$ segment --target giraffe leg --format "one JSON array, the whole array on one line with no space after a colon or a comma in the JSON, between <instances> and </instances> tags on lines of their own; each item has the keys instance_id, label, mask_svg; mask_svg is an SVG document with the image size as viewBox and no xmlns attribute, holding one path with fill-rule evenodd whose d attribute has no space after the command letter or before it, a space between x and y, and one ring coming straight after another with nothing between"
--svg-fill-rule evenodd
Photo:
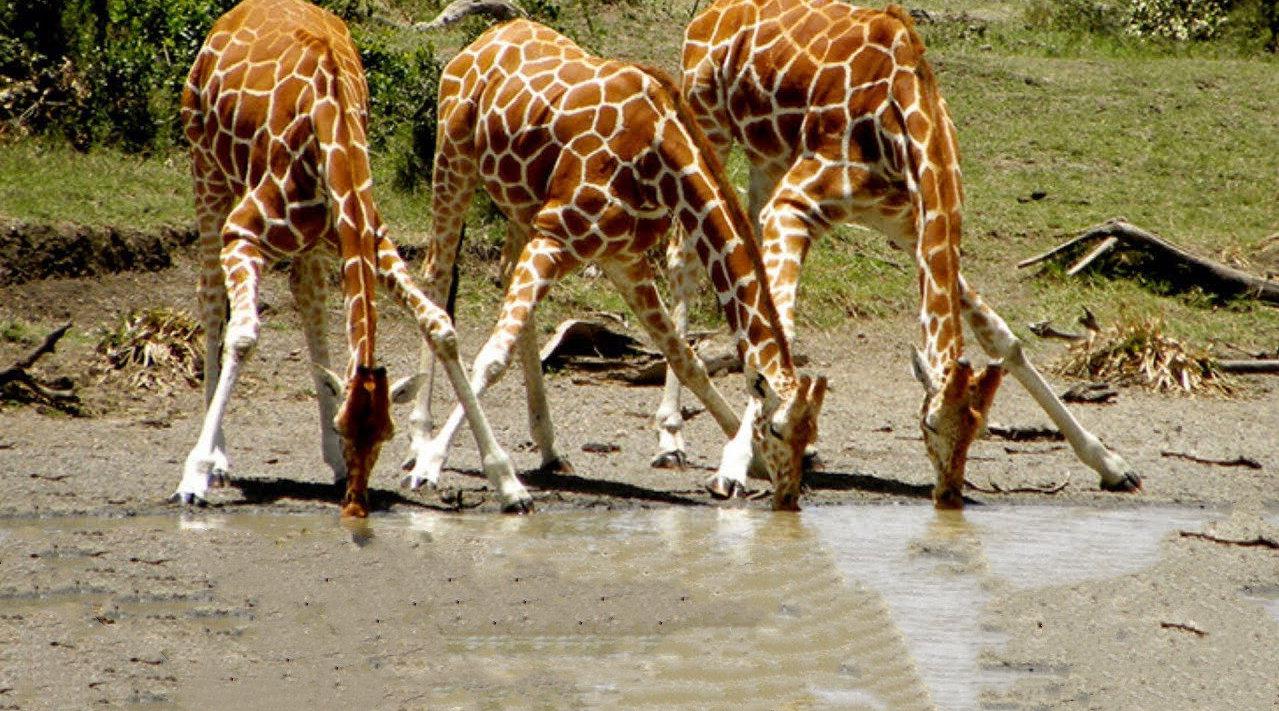
<instances>
[{"instance_id":1,"label":"giraffe leg","mask_svg":"<svg viewBox=\"0 0 1279 711\"><path fill-rule=\"evenodd\" d=\"M458 135L471 135L471 126L474 120L473 109L452 111L439 129L440 142L434 158L432 209L433 217L432 238L428 243L422 266L422 281L426 297L435 305L445 305L453 277L453 270L463 235L466 214L479 183L479 169L469 154L470 148L451 137ZM419 389L408 423L410 450L400 467L410 473L404 481L424 481L422 471L436 468L437 464L420 461L423 455L439 456L432 438L433 418L431 409L434 392L435 357L432 342L427 340L421 347L418 373L429 373L427 386ZM437 467L444 465L441 458Z\"/></svg>"},{"instance_id":2,"label":"giraffe leg","mask_svg":"<svg viewBox=\"0 0 1279 711\"><path fill-rule=\"evenodd\" d=\"M1024 386L1066 438L1081 461L1099 473L1101 489L1116 491L1134 491L1141 488L1141 480L1121 456L1111 451L1094 435L1082 426L1052 391L1041 375L1025 356L1022 345L1003 319L983 301L978 293L970 288L961 276L959 280L962 312L984 350L991 355L1003 359L1003 367Z\"/></svg>"},{"instance_id":3,"label":"giraffe leg","mask_svg":"<svg viewBox=\"0 0 1279 711\"><path fill-rule=\"evenodd\" d=\"M527 325L521 330L516 346L521 362L526 389L529 427L532 440L540 452L542 461L540 468L545 473L568 474L573 472L574 468L567 458L559 453L555 445L555 437L536 338L536 313L530 312ZM507 222L507 236L502 255L502 276L504 286L509 286L511 278L528 239L528 234L513 222Z\"/></svg>"},{"instance_id":4,"label":"giraffe leg","mask_svg":"<svg viewBox=\"0 0 1279 711\"><path fill-rule=\"evenodd\" d=\"M289 284L302 324L312 367L312 374L319 410L322 450L323 459L332 471L334 482L339 484L347 479L347 469L340 439L334 425L339 403L327 382L323 370L331 368L327 339L327 320L325 308L327 273L323 257L315 252L309 252L295 258L290 274Z\"/></svg>"},{"instance_id":5,"label":"giraffe leg","mask_svg":"<svg viewBox=\"0 0 1279 711\"><path fill-rule=\"evenodd\" d=\"M207 408L200 434L185 463L183 477L171 500L187 504L203 504L209 486L225 476L225 471L219 472L216 468L219 462L215 453L227 405L242 363L256 345L259 327L256 305L257 289L264 259L254 244L255 237L238 225L261 223L263 219L258 203L252 200L245 200L231 213L225 230L224 247L221 252L221 267L230 304L230 321L225 332L220 371Z\"/></svg>"},{"instance_id":6,"label":"giraffe leg","mask_svg":"<svg viewBox=\"0 0 1279 711\"><path fill-rule=\"evenodd\" d=\"M224 182L217 177L217 172L198 151L193 159L197 220L199 235L198 251L199 271L197 290L197 309L205 335L205 346L203 376L204 386L204 403L206 412L216 391L221 365L221 356L228 309L226 288L220 261L222 229L234 202ZM223 483L230 466L226 453L225 437L220 420L214 436L211 457L214 483Z\"/></svg>"},{"instance_id":7,"label":"giraffe leg","mask_svg":"<svg viewBox=\"0 0 1279 711\"><path fill-rule=\"evenodd\" d=\"M458 352L456 332L447 314L421 292L412 281L393 244L385 238L380 238L378 253L378 275L397 300L415 316L425 341L441 363L454 389L481 454L484 473L497 492L504 512L527 513L533 509L533 500L515 474L511 459L498 443L478 400L478 395L467 380ZM413 397L410 385L400 383L391 389L397 402ZM408 380L416 383L421 380L419 374Z\"/></svg>"},{"instance_id":8,"label":"giraffe leg","mask_svg":"<svg viewBox=\"0 0 1279 711\"><path fill-rule=\"evenodd\" d=\"M653 468L683 469L687 463L687 454L683 431L684 421L681 405L681 382L673 367L667 365L663 398L654 418L657 425L659 437L659 452L650 463ZM681 238L678 230L673 233L667 249L667 266L672 296L672 313L675 329L681 340L686 336L688 323L688 304L692 299L697 286L697 271L701 265L688 240Z\"/></svg>"},{"instance_id":9,"label":"giraffe leg","mask_svg":"<svg viewBox=\"0 0 1279 711\"><path fill-rule=\"evenodd\" d=\"M501 316L496 327L474 362L470 387L477 398L501 377L508 365L513 351L537 304L551 286L579 262L566 251L559 240L546 236L537 236L526 245L508 285ZM417 451L414 467L402 483L416 490L424 483L436 487L450 445L462 418L462 408L457 407L433 439Z\"/></svg>"},{"instance_id":10,"label":"giraffe leg","mask_svg":"<svg viewBox=\"0 0 1279 711\"><path fill-rule=\"evenodd\" d=\"M704 366L678 332L653 283L653 272L647 261L641 258L631 262L600 264L622 295L680 379L707 408L725 433L733 437L725 447L719 470L707 482L708 488L715 494L727 497L744 489L747 472L753 457L751 425L756 412L749 405L744 419L739 419L710 380Z\"/></svg>"}]
</instances>

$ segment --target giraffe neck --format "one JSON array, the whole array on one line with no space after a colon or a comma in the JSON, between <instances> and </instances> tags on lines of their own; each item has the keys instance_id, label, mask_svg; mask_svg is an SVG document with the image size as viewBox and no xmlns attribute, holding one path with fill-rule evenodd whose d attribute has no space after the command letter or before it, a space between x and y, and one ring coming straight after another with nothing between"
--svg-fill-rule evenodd
<instances>
[{"instance_id":1,"label":"giraffe neck","mask_svg":"<svg viewBox=\"0 0 1279 711\"><path fill-rule=\"evenodd\" d=\"M890 101L894 104L905 146L905 160L915 212L917 236L916 245L922 303L921 321L929 366L935 374L943 375L963 353L963 334L960 320L959 265L962 224L962 186L955 133L930 66L924 57L924 47L908 14L896 5L886 11L902 22L908 34L910 49L896 54L897 71L913 78L912 86L894 80Z\"/></svg>"},{"instance_id":2,"label":"giraffe neck","mask_svg":"<svg viewBox=\"0 0 1279 711\"><path fill-rule=\"evenodd\" d=\"M665 154L668 169L679 184L681 197L675 216L696 245L696 253L709 274L728 324L736 335L739 353L746 368L764 377L773 391L783 398L789 397L797 387L792 357L769 288L756 236L719 160L671 81L664 75L645 67L646 71L663 84L675 107L679 121L668 120L658 134L662 139L658 149Z\"/></svg>"}]
</instances>

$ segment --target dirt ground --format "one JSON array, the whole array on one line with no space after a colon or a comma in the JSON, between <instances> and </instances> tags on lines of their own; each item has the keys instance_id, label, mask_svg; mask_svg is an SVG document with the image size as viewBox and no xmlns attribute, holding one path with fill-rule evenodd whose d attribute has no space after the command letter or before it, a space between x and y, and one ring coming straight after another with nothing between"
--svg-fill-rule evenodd
<instances>
[{"instance_id":1,"label":"dirt ground","mask_svg":"<svg viewBox=\"0 0 1279 711\"><path fill-rule=\"evenodd\" d=\"M287 517L270 516L273 536L214 533L195 542L173 530L182 512L166 503L200 424L198 389L180 385L162 392L128 391L117 382L85 383L96 331L133 309L166 305L192 309L194 277L188 256L161 271L44 280L0 287L0 319L28 320L40 334L69 319L76 330L37 370L76 377L94 417L73 417L29 406L0 410L0 524L18 532L0 535L0 708L203 707L215 692L227 707L327 705L361 701L380 707L552 708L560 690L554 674L470 667L443 642L455 599L480 612L466 626L511 617L510 565L484 565L483 540L362 549L336 540L313 540L284 556L279 542L294 534ZM999 698L998 708L1279 708L1279 620L1240 594L1272 600L1279 594L1279 551L1264 545L1243 546L1169 535L1157 563L1118 580L1004 595L990 606L1009 638L1002 662L1019 670L1039 663L1055 670L1051 682L1020 682ZM1126 458L1144 480L1139 495L1105 494L1064 443L982 440L972 448L968 479L984 489L1066 486L1055 493L969 493L974 505L1079 505L1101 509L1169 505L1206 510L1222 539L1279 541L1279 380L1259 376L1235 399L1166 397L1125 389L1114 404L1073 407L1085 425ZM570 372L547 381L558 439L576 467L574 476L539 476L526 429L521 377L512 371L484 400L500 441L511 451L543 518L586 509L764 510L768 500L715 502L700 487L717 460L723 437L705 413L687 423L693 467L683 473L649 469L656 439L649 424L660 390L578 382ZM926 502L933 477L914 421L922 392L909 373L906 349L915 336L911 319L899 319L803 336L799 350L832 381L821 423L821 466L809 478L803 506ZM303 347L281 275L269 278L261 343L235 392L226 424L233 486L213 492L209 515L309 514L338 528L336 498L318 451L318 424ZM534 564L520 584L524 621L549 634L570 634L580 625L632 634L651 613L673 626L746 616L750 610L708 596L681 607L651 602L679 588L678 581L647 578L627 587L585 572L579 580L539 572ZM498 516L468 436L460 437L440 492L410 492L398 487L406 434L387 444L372 483L375 510L397 513L457 511L461 519ZM385 307L379 352L395 377L411 372L418 345L405 317ZM992 419L1008 425L1047 425L1049 421L1011 378L997 397ZM379 628L378 611L411 603L423 611L417 627ZM350 612L339 620L301 610L304 597ZM466 353L474 354L488 323L461 324ZM1197 463L1175 453L1210 459L1250 458L1260 469ZM744 401L740 376L716 381L731 402ZM0 366L16 360L31 344L0 343ZM1030 343L1032 359L1051 359L1058 345ZM382 662L398 654L427 660L419 666ZM587 452L584 444L614 444L616 452ZM1150 627L1155 619L1182 621L1184 627ZM313 662L289 667L293 656Z\"/></svg>"}]
</instances>

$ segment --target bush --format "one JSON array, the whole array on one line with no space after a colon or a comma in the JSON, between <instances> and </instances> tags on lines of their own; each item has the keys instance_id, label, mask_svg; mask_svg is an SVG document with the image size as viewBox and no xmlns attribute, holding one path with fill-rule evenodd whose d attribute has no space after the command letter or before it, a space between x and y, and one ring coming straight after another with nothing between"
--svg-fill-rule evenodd
<instances>
[{"instance_id":1,"label":"bush","mask_svg":"<svg viewBox=\"0 0 1279 711\"><path fill-rule=\"evenodd\" d=\"M178 112L181 93L188 71L212 24L236 0L9 0L0 4L0 121L7 133L62 134L81 151L100 145L118 146L131 152L184 145ZM370 140L375 148L392 150L400 184L409 185L428 175L434 146L436 92L440 67L429 44L418 43L408 50L391 45L385 37L351 27L364 62L371 93ZM369 18L373 5L363 0L332 0L320 3L348 19Z\"/></svg>"},{"instance_id":2,"label":"bush","mask_svg":"<svg viewBox=\"0 0 1279 711\"><path fill-rule=\"evenodd\" d=\"M1141 37L1155 37L1179 41L1211 39L1217 35L1227 17L1226 0L1131 0L1126 10L1125 33Z\"/></svg>"}]
</instances>

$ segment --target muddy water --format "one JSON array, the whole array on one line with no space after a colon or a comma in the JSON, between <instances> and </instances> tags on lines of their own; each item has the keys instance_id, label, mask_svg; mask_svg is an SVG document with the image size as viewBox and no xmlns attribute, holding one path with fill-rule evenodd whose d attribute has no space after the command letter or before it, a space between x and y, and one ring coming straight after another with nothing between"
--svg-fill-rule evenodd
<instances>
[{"instance_id":1,"label":"muddy water","mask_svg":"<svg viewBox=\"0 0 1279 711\"><path fill-rule=\"evenodd\" d=\"M374 517L368 524L343 527L331 515L223 515L25 520L0 523L0 547L9 576L0 586L0 641L14 642L0 656L0 684L21 708L78 705L104 698L147 707L201 705L215 695L223 703L290 707L342 698L385 707L505 707L979 709L983 691L1004 687L1020 675L988 660L1003 643L998 621L983 613L988 600L1002 592L1120 576L1154 563L1162 539L1173 529L1195 527L1211 516L1203 510L1148 507L1106 511L1066 507L983 507L952 515L915 505L812 508L797 517L742 509L568 513L521 518L420 513ZM44 680L31 664L57 657L59 646L71 650L78 692Z\"/></svg>"}]
</instances>

